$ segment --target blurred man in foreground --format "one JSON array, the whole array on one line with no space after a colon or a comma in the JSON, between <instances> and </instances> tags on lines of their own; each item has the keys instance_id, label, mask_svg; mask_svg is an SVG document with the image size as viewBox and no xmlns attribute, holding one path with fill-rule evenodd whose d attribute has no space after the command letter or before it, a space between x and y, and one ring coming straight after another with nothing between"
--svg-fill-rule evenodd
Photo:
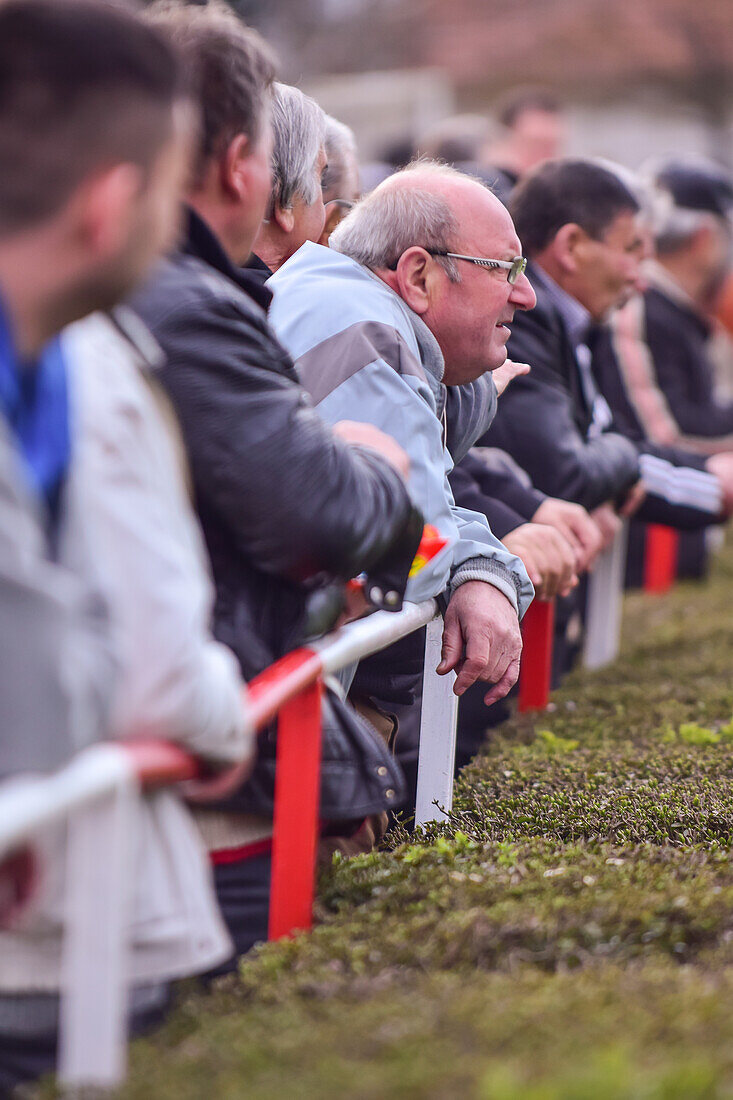
<instances>
[{"instance_id":1,"label":"blurred man in foreground","mask_svg":"<svg viewBox=\"0 0 733 1100\"><path fill-rule=\"evenodd\" d=\"M81 616L84 587L94 578L106 593L110 560L98 539L94 494L104 473L89 468L82 456L87 442L78 414L72 347L57 338L58 330L95 309L107 309L130 290L172 240L178 223L178 195L187 165L190 112L177 61L162 37L122 10L88 0L13 0L0 6L0 286L4 312L2 368L3 463L2 585L6 611L2 693L5 743L23 742L23 770L41 771L108 731L102 713L113 703L112 733L132 733L139 713L127 698L128 722L123 722L103 672L107 648L98 621ZM136 1030L155 1019L166 1001L167 980L205 969L226 956L230 946L215 907L199 842L174 794L154 797L139 815L144 839L134 854L135 899L130 918L131 1025ZM44 891L19 927L0 936L0 1092L54 1067L66 881L64 831L55 829L44 842ZM217 756L217 737L240 759L244 748L242 721L231 709L225 720L199 732L197 750ZM135 522L120 503L122 469L108 453L109 482L127 524ZM236 702L237 676L224 657L219 685ZM141 698L140 680L127 678L127 652L118 648L123 682ZM45 721L58 740L49 754L37 738ZM176 638L165 636L155 657L159 667ZM104 391L105 357L91 364ZM43 710L54 697L59 705L51 716ZM114 600L112 637L119 642Z\"/></svg>"}]
</instances>

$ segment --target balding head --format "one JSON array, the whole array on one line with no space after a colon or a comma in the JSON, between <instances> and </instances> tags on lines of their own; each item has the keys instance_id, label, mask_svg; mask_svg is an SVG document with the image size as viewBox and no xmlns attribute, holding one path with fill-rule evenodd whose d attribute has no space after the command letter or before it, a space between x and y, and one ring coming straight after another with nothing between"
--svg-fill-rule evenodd
<instances>
[{"instance_id":1,"label":"balding head","mask_svg":"<svg viewBox=\"0 0 733 1100\"><path fill-rule=\"evenodd\" d=\"M330 246L373 270L394 269L399 258L408 247L420 244L428 252L464 251L462 226L469 227L475 219L484 222L489 219L511 226L511 220L499 200L478 180L449 166L430 161L420 161L386 179L346 217L331 236ZM451 281L460 282L460 274L457 263L451 259L439 258Z\"/></svg>"},{"instance_id":2,"label":"balding head","mask_svg":"<svg viewBox=\"0 0 733 1100\"><path fill-rule=\"evenodd\" d=\"M425 323L438 340L445 359L445 384L463 384L501 365L506 357L505 346L514 309L532 309L536 300L524 274L513 285L508 282L506 269L474 265L446 254L451 253L483 259L510 261L521 252L510 214L498 199L479 181L452 168L432 162L419 162L392 176L355 207L330 238L332 247L374 271Z\"/></svg>"}]
</instances>

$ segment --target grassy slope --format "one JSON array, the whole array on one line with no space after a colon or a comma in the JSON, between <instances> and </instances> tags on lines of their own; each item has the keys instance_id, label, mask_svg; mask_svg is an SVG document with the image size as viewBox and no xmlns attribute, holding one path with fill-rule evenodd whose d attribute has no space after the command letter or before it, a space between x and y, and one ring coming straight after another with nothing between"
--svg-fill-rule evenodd
<instances>
[{"instance_id":1,"label":"grassy slope","mask_svg":"<svg viewBox=\"0 0 733 1100\"><path fill-rule=\"evenodd\" d=\"M728 547L707 586L682 586L668 599L627 599L623 660L597 674L576 673L556 696L551 713L515 721L460 781L453 820L407 845L336 866L322 885L319 926L313 935L263 949L242 965L241 975L208 997L191 990L168 1025L154 1040L135 1044L126 1098L299 1097L303 1100L474 1097L489 1100L576 1100L612 1098L681 1100L733 1096L733 771L733 677L730 670L733 636L733 550Z\"/></svg>"}]
</instances>

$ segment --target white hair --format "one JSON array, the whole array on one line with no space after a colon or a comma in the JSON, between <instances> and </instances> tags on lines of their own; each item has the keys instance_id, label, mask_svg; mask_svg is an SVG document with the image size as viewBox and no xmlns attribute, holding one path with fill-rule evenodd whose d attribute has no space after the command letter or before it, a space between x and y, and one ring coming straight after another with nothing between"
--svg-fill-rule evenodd
<instances>
[{"instance_id":1,"label":"white hair","mask_svg":"<svg viewBox=\"0 0 733 1100\"><path fill-rule=\"evenodd\" d=\"M347 173L349 160L357 161L357 147L354 133L348 126L331 116L326 115L324 141L327 158L327 165L322 184L324 196L333 191L336 198L343 184L344 178Z\"/></svg>"},{"instance_id":2,"label":"white hair","mask_svg":"<svg viewBox=\"0 0 733 1100\"><path fill-rule=\"evenodd\" d=\"M659 173L664 164L663 160L649 159L641 168L640 177L650 193L652 201L651 212L651 225L657 252L661 255L672 253L684 248L702 227L716 227L721 221L716 215L709 211L690 208L678 205L669 189L658 178ZM700 160L701 166L707 162Z\"/></svg>"},{"instance_id":3,"label":"white hair","mask_svg":"<svg viewBox=\"0 0 733 1100\"><path fill-rule=\"evenodd\" d=\"M319 152L324 143L325 115L319 105L312 99L293 86L275 83L273 87L272 112L273 145L272 166L273 182L270 201L270 214L276 205L285 209L290 208L294 197L299 194L308 206L315 201L318 196L320 181L316 179L315 166Z\"/></svg>"},{"instance_id":4,"label":"white hair","mask_svg":"<svg viewBox=\"0 0 733 1100\"><path fill-rule=\"evenodd\" d=\"M454 242L458 229L457 220L446 198L426 188L420 188L419 181L424 177L435 179L472 178L446 165L430 161L419 161L396 173L358 203L332 233L329 243L332 248L371 269L395 268L400 257L409 247L418 246L432 252L456 251ZM455 260L437 256L452 282L460 282L460 276Z\"/></svg>"}]
</instances>

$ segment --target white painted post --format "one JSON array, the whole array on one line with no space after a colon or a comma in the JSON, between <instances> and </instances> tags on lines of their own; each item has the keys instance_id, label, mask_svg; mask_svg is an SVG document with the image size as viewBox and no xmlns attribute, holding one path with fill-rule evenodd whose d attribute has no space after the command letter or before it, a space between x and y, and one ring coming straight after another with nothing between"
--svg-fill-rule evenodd
<instances>
[{"instance_id":1,"label":"white painted post","mask_svg":"<svg viewBox=\"0 0 733 1100\"><path fill-rule=\"evenodd\" d=\"M627 542L628 538L628 522L625 521L614 542L599 557L593 572L589 576L587 594L584 653L584 666L591 669L603 667L614 660L619 653Z\"/></svg>"},{"instance_id":2,"label":"white painted post","mask_svg":"<svg viewBox=\"0 0 733 1100\"><path fill-rule=\"evenodd\" d=\"M122 1083L126 1072L130 913L135 884L133 858L139 801L137 782L131 771L121 777L117 788L77 810L70 818L68 830L67 894L68 904L63 954L59 1046L59 1080L73 1088L84 1086L111 1087Z\"/></svg>"},{"instance_id":3,"label":"white painted post","mask_svg":"<svg viewBox=\"0 0 733 1100\"><path fill-rule=\"evenodd\" d=\"M444 819L448 814L437 807L435 801L448 812L452 806L453 782L455 759L458 700L452 690L455 679L454 672L442 677L437 675L435 670L441 659L443 619L439 616L427 624L419 750L416 811L416 824L421 825L434 820Z\"/></svg>"}]
</instances>

